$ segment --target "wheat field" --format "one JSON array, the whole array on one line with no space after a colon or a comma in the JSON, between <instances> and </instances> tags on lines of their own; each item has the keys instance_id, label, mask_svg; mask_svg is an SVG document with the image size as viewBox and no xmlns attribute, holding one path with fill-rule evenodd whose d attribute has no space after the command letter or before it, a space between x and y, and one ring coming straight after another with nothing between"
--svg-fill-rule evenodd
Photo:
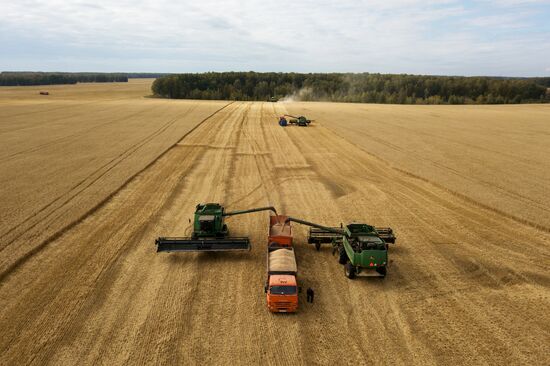
<instances>
[{"instance_id":1,"label":"wheat field","mask_svg":"<svg viewBox=\"0 0 550 366\"><path fill-rule=\"evenodd\" d=\"M70 85L49 87L50 96L37 95L45 87L0 87L0 330L0 364L366 364L547 364L550 351L550 194L550 109L544 105L496 106L408 106L318 103L278 103L172 100L149 98L151 80L132 80L128 83ZM267 212L227 219L232 235L251 237L252 251L244 253L188 253L156 254L155 237L188 234L195 205L200 202L220 202L232 210L272 204L281 213L328 225L357 221L394 228L398 243L390 248L390 265L386 279L361 278L349 281L328 246L318 252L306 243L306 228L294 227L300 285L316 289L316 303L308 304L303 296L298 314L269 314L263 290L268 222ZM276 118L284 113L303 114L314 120L309 127L279 127Z\"/></svg>"}]
</instances>

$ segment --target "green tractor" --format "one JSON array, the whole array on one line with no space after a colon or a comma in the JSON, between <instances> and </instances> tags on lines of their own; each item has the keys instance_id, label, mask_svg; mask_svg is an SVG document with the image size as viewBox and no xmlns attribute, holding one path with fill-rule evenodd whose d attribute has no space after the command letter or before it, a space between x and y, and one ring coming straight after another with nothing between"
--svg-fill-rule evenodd
<instances>
[{"instance_id":1,"label":"green tractor","mask_svg":"<svg viewBox=\"0 0 550 366\"><path fill-rule=\"evenodd\" d=\"M276 213L275 207L263 207L229 212L225 212L224 207L218 203L197 204L194 216L193 231L191 237L160 237L156 239L157 252L167 252L182 251L186 252L195 251L217 251L250 250L249 237L229 237L228 227L225 223L225 217L268 210Z\"/></svg>"},{"instance_id":2,"label":"green tractor","mask_svg":"<svg viewBox=\"0 0 550 366\"><path fill-rule=\"evenodd\" d=\"M388 258L388 250L389 244L395 244L396 238L391 228L379 228L366 224L351 223L343 227L327 227L302 220L289 217L286 221L292 221L312 227L309 232L308 243L315 244L316 250L320 249L321 244L326 243L331 243L338 254L339 258L339 263L344 265L345 274L348 278L352 279L358 276L374 276L385 277L387 272Z\"/></svg>"},{"instance_id":3,"label":"green tractor","mask_svg":"<svg viewBox=\"0 0 550 366\"><path fill-rule=\"evenodd\" d=\"M308 119L304 116L296 116L288 115L289 114L283 116L290 117L292 118L287 121L291 124L295 124L299 126L307 127L307 126L313 121Z\"/></svg>"}]
</instances>

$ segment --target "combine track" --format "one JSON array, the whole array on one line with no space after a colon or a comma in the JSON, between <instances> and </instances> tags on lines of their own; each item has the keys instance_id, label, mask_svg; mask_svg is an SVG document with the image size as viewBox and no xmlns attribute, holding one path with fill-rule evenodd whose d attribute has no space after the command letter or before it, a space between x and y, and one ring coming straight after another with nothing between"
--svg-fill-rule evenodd
<instances>
[{"instance_id":1,"label":"combine track","mask_svg":"<svg viewBox=\"0 0 550 366\"><path fill-rule=\"evenodd\" d=\"M430 183L393 168L317 123L306 128L277 126L275 117L286 112L284 105L267 103L233 103L213 114L78 223L70 227L1 280L0 364L187 364L232 363L249 364L351 363L446 364L546 364L550 341L550 313L541 310L550 306L549 287L550 244L548 234L476 205ZM303 303L299 314L288 316L267 313L263 289L268 214L260 213L228 219L232 235L249 235L254 248L248 253L213 253L157 255L153 242L159 235L184 235L196 202L217 200L235 209L271 204L286 213L330 225L362 219L376 225L394 227L399 241L391 250L391 265L387 279L347 280L328 247L318 252L305 244L306 229L297 227L296 251L302 285L316 289L315 305Z\"/></svg>"}]
</instances>

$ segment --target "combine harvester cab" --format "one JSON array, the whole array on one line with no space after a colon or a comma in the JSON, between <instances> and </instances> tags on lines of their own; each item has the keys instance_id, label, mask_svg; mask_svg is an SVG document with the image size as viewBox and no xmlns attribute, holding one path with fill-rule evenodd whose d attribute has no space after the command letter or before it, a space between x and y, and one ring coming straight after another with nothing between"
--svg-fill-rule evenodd
<instances>
[{"instance_id":1,"label":"combine harvester cab","mask_svg":"<svg viewBox=\"0 0 550 366\"><path fill-rule=\"evenodd\" d=\"M229 232L224 217L269 210L277 213L273 207L264 207L230 212L226 212L223 206L218 203L207 203L205 204L198 204L195 211L193 225L193 232L191 237L160 237L156 239L157 252L186 252L209 251L235 251L250 250L250 243L248 237L229 237Z\"/></svg>"},{"instance_id":2,"label":"combine harvester cab","mask_svg":"<svg viewBox=\"0 0 550 366\"><path fill-rule=\"evenodd\" d=\"M299 289L297 279L297 265L292 240L292 229L290 224L286 222L287 216L270 216L270 224L267 253L267 276L265 290L268 308L272 312L296 312L298 309L298 299Z\"/></svg>"}]
</instances>

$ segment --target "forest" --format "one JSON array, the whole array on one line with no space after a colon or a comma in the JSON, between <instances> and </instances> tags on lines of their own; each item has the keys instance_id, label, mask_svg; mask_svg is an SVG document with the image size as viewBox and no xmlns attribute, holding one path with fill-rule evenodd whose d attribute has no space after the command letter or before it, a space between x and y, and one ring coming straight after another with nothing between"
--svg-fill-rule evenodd
<instances>
[{"instance_id":1,"label":"forest","mask_svg":"<svg viewBox=\"0 0 550 366\"><path fill-rule=\"evenodd\" d=\"M40 85L69 84L75 84L78 82L127 82L128 78L127 74L121 73L74 73L52 72L0 72L0 86L17 86Z\"/></svg>"},{"instance_id":2,"label":"forest","mask_svg":"<svg viewBox=\"0 0 550 366\"><path fill-rule=\"evenodd\" d=\"M164 76L156 79L152 86L153 95L160 97L183 99L209 99L254 101L286 98L295 100L403 104L483 104L538 103L550 101L547 90L548 78L463 77L457 76L441 76L394 74L356 73L268 73L246 72L209 72L207 73L190 73Z\"/></svg>"}]
</instances>

